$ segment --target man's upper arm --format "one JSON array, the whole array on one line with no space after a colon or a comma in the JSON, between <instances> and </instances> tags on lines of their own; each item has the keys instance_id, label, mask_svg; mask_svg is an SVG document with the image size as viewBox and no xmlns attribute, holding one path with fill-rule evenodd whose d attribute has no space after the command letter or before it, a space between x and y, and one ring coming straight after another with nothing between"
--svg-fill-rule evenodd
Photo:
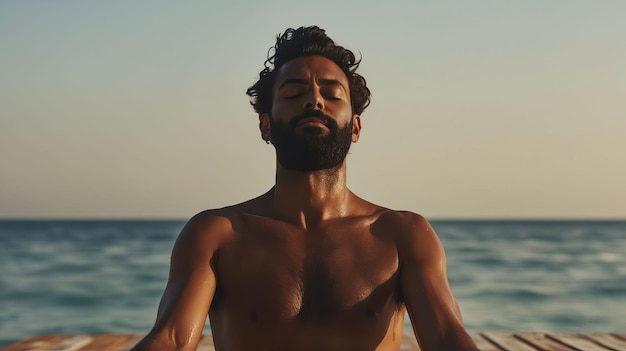
<instances>
[{"instance_id":1,"label":"man's upper arm","mask_svg":"<svg viewBox=\"0 0 626 351\"><path fill-rule=\"evenodd\" d=\"M230 221L223 217L214 215L209 212L204 212L193 217L184 227L175 244L172 254L169 278L159 306L157 319L151 332L135 348L139 350L144 349L195 349L200 339L207 316L216 288L216 279L214 259L214 255L217 251L220 239L230 227Z\"/></svg>"},{"instance_id":2,"label":"man's upper arm","mask_svg":"<svg viewBox=\"0 0 626 351\"><path fill-rule=\"evenodd\" d=\"M401 266L401 289L414 330L423 351L450 350L477 350L463 326L461 314L448 282L446 270L446 260L443 248L435 232L426 219L413 213L405 213L399 245L399 251Z\"/></svg>"}]
</instances>

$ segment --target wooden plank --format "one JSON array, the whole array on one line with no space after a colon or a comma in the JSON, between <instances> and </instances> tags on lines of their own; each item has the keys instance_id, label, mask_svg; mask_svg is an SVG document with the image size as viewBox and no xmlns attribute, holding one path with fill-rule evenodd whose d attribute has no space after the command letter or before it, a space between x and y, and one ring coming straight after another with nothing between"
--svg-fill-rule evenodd
<instances>
[{"instance_id":1,"label":"wooden plank","mask_svg":"<svg viewBox=\"0 0 626 351\"><path fill-rule=\"evenodd\" d=\"M470 336L478 348L482 351L502 351L504 350L491 342L480 334L478 333L470 333Z\"/></svg>"},{"instance_id":2,"label":"wooden plank","mask_svg":"<svg viewBox=\"0 0 626 351\"><path fill-rule=\"evenodd\" d=\"M539 350L546 351L575 351L575 349L563 344L556 341L546 336L546 333L534 332L528 332L524 333L517 333L516 336Z\"/></svg>"},{"instance_id":3,"label":"wooden plank","mask_svg":"<svg viewBox=\"0 0 626 351\"><path fill-rule=\"evenodd\" d=\"M570 346L577 350L590 351L606 351L611 349L599 345L581 336L576 334L556 333L549 333L548 337L562 343Z\"/></svg>"},{"instance_id":4,"label":"wooden plank","mask_svg":"<svg viewBox=\"0 0 626 351\"><path fill-rule=\"evenodd\" d=\"M65 339L55 344L52 344L40 350L42 351L76 351L90 343L93 340L92 337L85 335L76 335Z\"/></svg>"},{"instance_id":5,"label":"wooden plank","mask_svg":"<svg viewBox=\"0 0 626 351\"><path fill-rule=\"evenodd\" d=\"M107 351L127 351L136 345L140 341L142 340L145 335L141 334L126 334L126 339L119 341L112 345L110 345L104 349L100 349ZM197 351L215 351L212 336L211 334L204 334L201 338L198 346ZM79 351L85 351L83 348Z\"/></svg>"},{"instance_id":6,"label":"wooden plank","mask_svg":"<svg viewBox=\"0 0 626 351\"><path fill-rule=\"evenodd\" d=\"M142 340L145 335L138 334L129 335L129 336L130 337L119 344L107 349L107 351L127 351L134 347L138 342Z\"/></svg>"},{"instance_id":7,"label":"wooden plank","mask_svg":"<svg viewBox=\"0 0 626 351\"><path fill-rule=\"evenodd\" d=\"M586 333L580 335L583 337L589 339L599 344L614 350L626 351L626 340L623 340L617 337L607 333Z\"/></svg>"},{"instance_id":8,"label":"wooden plank","mask_svg":"<svg viewBox=\"0 0 626 351\"><path fill-rule=\"evenodd\" d=\"M626 340L626 334L612 333L611 334L611 335L623 340Z\"/></svg>"},{"instance_id":9,"label":"wooden plank","mask_svg":"<svg viewBox=\"0 0 626 351\"><path fill-rule=\"evenodd\" d=\"M130 337L129 335L115 334L102 334L98 335L92 335L92 341L88 344L80 349L80 351L103 351L110 350L114 348L118 345L122 343Z\"/></svg>"},{"instance_id":10,"label":"wooden plank","mask_svg":"<svg viewBox=\"0 0 626 351\"><path fill-rule=\"evenodd\" d=\"M514 334L507 332L489 332L480 334L503 349L509 351L537 351L537 349L527 344L514 336Z\"/></svg>"},{"instance_id":11,"label":"wooden plank","mask_svg":"<svg viewBox=\"0 0 626 351\"><path fill-rule=\"evenodd\" d=\"M22 340L15 343L9 345L1 349L3 351L35 351L40 350L50 345L50 344L57 343L69 337L70 336L64 335L38 335Z\"/></svg>"},{"instance_id":12,"label":"wooden plank","mask_svg":"<svg viewBox=\"0 0 626 351\"><path fill-rule=\"evenodd\" d=\"M470 333L470 335L481 351L605 351L609 350L618 351L626 351L626 334L614 333L556 333L534 332L513 333L507 332ZM129 334L103 334L101 335L38 335L24 339L0 349L0 351L127 351L139 342L145 335ZM404 334L402 340L400 351L420 351L419 346L413 334ZM211 334L206 334L201 337L197 351L215 351Z\"/></svg>"}]
</instances>

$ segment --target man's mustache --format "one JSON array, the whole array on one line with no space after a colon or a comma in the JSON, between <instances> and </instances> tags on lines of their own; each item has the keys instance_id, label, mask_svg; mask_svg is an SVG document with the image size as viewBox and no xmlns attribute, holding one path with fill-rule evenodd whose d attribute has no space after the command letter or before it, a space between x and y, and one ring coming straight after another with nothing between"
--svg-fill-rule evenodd
<instances>
[{"instance_id":1,"label":"man's mustache","mask_svg":"<svg viewBox=\"0 0 626 351\"><path fill-rule=\"evenodd\" d=\"M320 110L308 110L292 118L290 122L290 128L295 129L300 122L305 119L313 117L321 120L329 129L333 130L337 128L337 122L331 117L325 114Z\"/></svg>"}]
</instances>

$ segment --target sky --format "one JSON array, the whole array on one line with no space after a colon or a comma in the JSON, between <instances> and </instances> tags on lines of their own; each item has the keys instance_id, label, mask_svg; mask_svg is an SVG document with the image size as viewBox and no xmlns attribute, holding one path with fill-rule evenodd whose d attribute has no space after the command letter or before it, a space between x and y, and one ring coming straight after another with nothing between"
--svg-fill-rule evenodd
<instances>
[{"instance_id":1,"label":"sky","mask_svg":"<svg viewBox=\"0 0 626 351\"><path fill-rule=\"evenodd\" d=\"M416 212L429 218L498 219L626 219L626 26L624 1L538 0L514 1L282 1L53 1L5 0L0 2L0 218L188 218L201 210L234 204L265 193L274 183L275 159L273 147L262 142L256 116L244 91L255 82L276 36L290 26L319 25L337 42L363 58L360 70L372 92L372 105L361 115L363 127L360 141L352 146L348 159L348 186L359 196L385 207Z\"/></svg>"}]
</instances>

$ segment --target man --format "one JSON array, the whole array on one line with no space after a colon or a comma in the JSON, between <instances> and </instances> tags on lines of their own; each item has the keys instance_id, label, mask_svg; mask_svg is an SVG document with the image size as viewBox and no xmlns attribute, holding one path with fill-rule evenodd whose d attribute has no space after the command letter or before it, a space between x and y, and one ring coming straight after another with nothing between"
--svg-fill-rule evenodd
<instances>
[{"instance_id":1,"label":"man","mask_svg":"<svg viewBox=\"0 0 626 351\"><path fill-rule=\"evenodd\" d=\"M150 334L136 346L136 350L188 350L197 347L208 312L216 350L400 350L405 310L409 315L418 341L423 351L450 350L477 350L463 326L460 312L447 281L444 251L434 231L424 218L414 213L394 211L368 202L356 196L346 186L346 156L351 143L359 139L361 124L360 115L369 103L370 93L363 78L355 72L359 64L352 52L336 45L319 27L290 28L278 38L273 55L268 59L259 79L247 92L259 117L261 138L276 147L276 185L259 197L234 206L202 212L192 218L181 232L173 250L169 280L159 307L157 320Z\"/></svg>"}]
</instances>

